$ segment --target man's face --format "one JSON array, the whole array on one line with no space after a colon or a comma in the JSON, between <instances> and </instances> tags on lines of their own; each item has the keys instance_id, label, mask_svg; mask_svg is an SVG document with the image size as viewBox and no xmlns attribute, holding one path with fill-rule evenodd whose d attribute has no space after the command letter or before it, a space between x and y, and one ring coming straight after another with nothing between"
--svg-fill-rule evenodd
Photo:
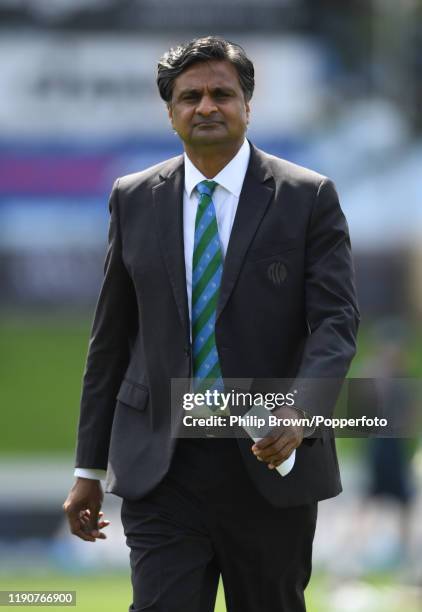
<instances>
[{"instance_id":1,"label":"man's face","mask_svg":"<svg viewBox=\"0 0 422 612\"><path fill-rule=\"evenodd\" d=\"M231 63L225 60L213 60L195 64L189 67L175 79L172 98L169 105L169 115L172 126L184 143L191 148L201 148L212 145L242 144L249 119L250 107L246 101L241 87L236 69Z\"/></svg>"}]
</instances>

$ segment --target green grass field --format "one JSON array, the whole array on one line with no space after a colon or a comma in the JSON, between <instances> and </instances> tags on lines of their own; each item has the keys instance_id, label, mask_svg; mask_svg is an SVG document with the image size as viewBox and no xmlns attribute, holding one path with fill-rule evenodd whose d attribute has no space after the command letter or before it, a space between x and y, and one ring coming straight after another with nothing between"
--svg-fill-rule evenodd
<instances>
[{"instance_id":1,"label":"green grass field","mask_svg":"<svg viewBox=\"0 0 422 612\"><path fill-rule=\"evenodd\" d=\"M46 318L30 319L3 317L0 321L0 358L2 366L2 383L0 392L2 409L2 426L0 430L0 454L6 457L15 456L29 459L38 454L56 456L59 452L69 456L74 452L82 377L91 321L87 318L50 320ZM37 576L34 567L34 574L5 577L0 575L0 589L5 590L77 590L77 610L81 612L117 612L126 610L131 600L131 593L129 573L80 576L60 575ZM327 576L314 575L307 591L308 612L339 612L328 603L333 586ZM422 376L422 332L415 329L409 348L410 373L415 376ZM355 608L361 612L403 612L415 612L418 608L408 601L397 604L391 599L391 606L384 604L367 608ZM360 349L352 371L352 375L371 351L371 336L363 329L360 335ZM338 440L340 453L354 453L363 440ZM215 612L225 612L224 595L221 587ZM390 575L380 579L381 587L390 588L393 580Z\"/></svg>"},{"instance_id":2,"label":"green grass field","mask_svg":"<svg viewBox=\"0 0 422 612\"><path fill-rule=\"evenodd\" d=\"M344 583L336 582L324 575L316 573L312 577L310 585L306 592L307 612L344 612L345 607L348 611L361 612L419 612L420 596L411 589L406 589L394 584L394 577L390 575L377 575L364 582L349 581ZM106 573L101 575L74 576L55 574L41 577L29 576L12 576L7 578L0 575L0 590L37 590L76 591L76 607L70 608L82 612L125 612L131 602L131 587L128 573ZM223 589L220 583L215 612L226 612ZM64 608L50 605L48 609L60 610ZM41 606L31 606L31 609L46 609Z\"/></svg>"},{"instance_id":3,"label":"green grass field","mask_svg":"<svg viewBox=\"0 0 422 612\"><path fill-rule=\"evenodd\" d=\"M4 319L0 325L1 344L0 353L2 373L1 401L3 408L3 427L0 434L0 447L2 453L23 454L72 452L74 448L78 415L81 383L90 325L89 321L84 320L72 321L61 321Z\"/></svg>"},{"instance_id":4,"label":"green grass field","mask_svg":"<svg viewBox=\"0 0 422 612\"><path fill-rule=\"evenodd\" d=\"M0 431L0 453L7 454L27 455L53 453L73 453L75 444L82 376L90 329L90 320L86 318L75 319L21 318L3 316L0 320L0 361L2 365L2 381L0 392L2 410L2 427ZM416 328L409 346L409 366L411 375L422 376L422 332ZM351 373L358 371L359 366L371 351L370 335L363 328L360 333L358 354L354 362ZM347 441L341 441L346 449L350 447ZM360 441L353 440L354 445Z\"/></svg>"}]
</instances>

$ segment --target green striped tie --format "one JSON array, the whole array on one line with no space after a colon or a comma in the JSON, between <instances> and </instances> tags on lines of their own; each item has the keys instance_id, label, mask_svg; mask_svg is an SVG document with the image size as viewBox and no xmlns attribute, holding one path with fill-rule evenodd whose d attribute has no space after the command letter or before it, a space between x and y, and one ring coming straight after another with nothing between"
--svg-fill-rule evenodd
<instances>
[{"instance_id":1,"label":"green striped tie","mask_svg":"<svg viewBox=\"0 0 422 612\"><path fill-rule=\"evenodd\" d=\"M223 384L215 338L215 325L216 311L223 268L223 263L217 223L215 209L212 199L213 192L217 184L213 181L203 181L196 186L200 196L196 215L192 271L192 335L194 391L201 394L206 390L223 390Z\"/></svg>"}]
</instances>

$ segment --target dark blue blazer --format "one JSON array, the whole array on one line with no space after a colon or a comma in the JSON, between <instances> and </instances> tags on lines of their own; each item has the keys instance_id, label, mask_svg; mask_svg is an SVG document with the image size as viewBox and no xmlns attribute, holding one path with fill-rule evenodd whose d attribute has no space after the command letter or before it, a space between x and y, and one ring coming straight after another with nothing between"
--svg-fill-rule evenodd
<instances>
[{"instance_id":1,"label":"dark blue blazer","mask_svg":"<svg viewBox=\"0 0 422 612\"><path fill-rule=\"evenodd\" d=\"M76 467L108 469L106 491L131 500L144 496L166 475L176 443L171 431L171 379L189 379L192 363L183 243L183 204L184 170L183 155L143 171L116 180L110 199L110 227L104 279L96 308L84 376L76 458ZM216 342L224 379L290 379L299 391L297 405L309 414L330 414L334 407L333 397L318 397L309 380L344 379L354 354L359 318L348 229L333 183L324 176L263 152L251 145L251 155L226 254L215 325ZM305 439L297 450L295 468L284 478L255 459L250 450L250 440L238 439L238 444L253 483L269 501L280 507L298 505L334 496L342 490L333 434L325 427L318 437Z\"/></svg>"}]
</instances>

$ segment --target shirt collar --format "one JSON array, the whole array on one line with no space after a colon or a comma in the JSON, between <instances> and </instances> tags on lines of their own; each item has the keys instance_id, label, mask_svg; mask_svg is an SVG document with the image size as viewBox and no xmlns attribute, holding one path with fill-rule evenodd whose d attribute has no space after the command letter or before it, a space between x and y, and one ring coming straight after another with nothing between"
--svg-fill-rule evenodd
<instances>
[{"instance_id":1,"label":"shirt collar","mask_svg":"<svg viewBox=\"0 0 422 612\"><path fill-rule=\"evenodd\" d=\"M250 144L246 138L236 155L230 161L216 176L211 179L207 179L194 165L184 152L185 174L185 189L189 197L191 196L193 191L198 183L204 180L214 180L219 185L237 197L239 197L247 170L250 156Z\"/></svg>"}]
</instances>

